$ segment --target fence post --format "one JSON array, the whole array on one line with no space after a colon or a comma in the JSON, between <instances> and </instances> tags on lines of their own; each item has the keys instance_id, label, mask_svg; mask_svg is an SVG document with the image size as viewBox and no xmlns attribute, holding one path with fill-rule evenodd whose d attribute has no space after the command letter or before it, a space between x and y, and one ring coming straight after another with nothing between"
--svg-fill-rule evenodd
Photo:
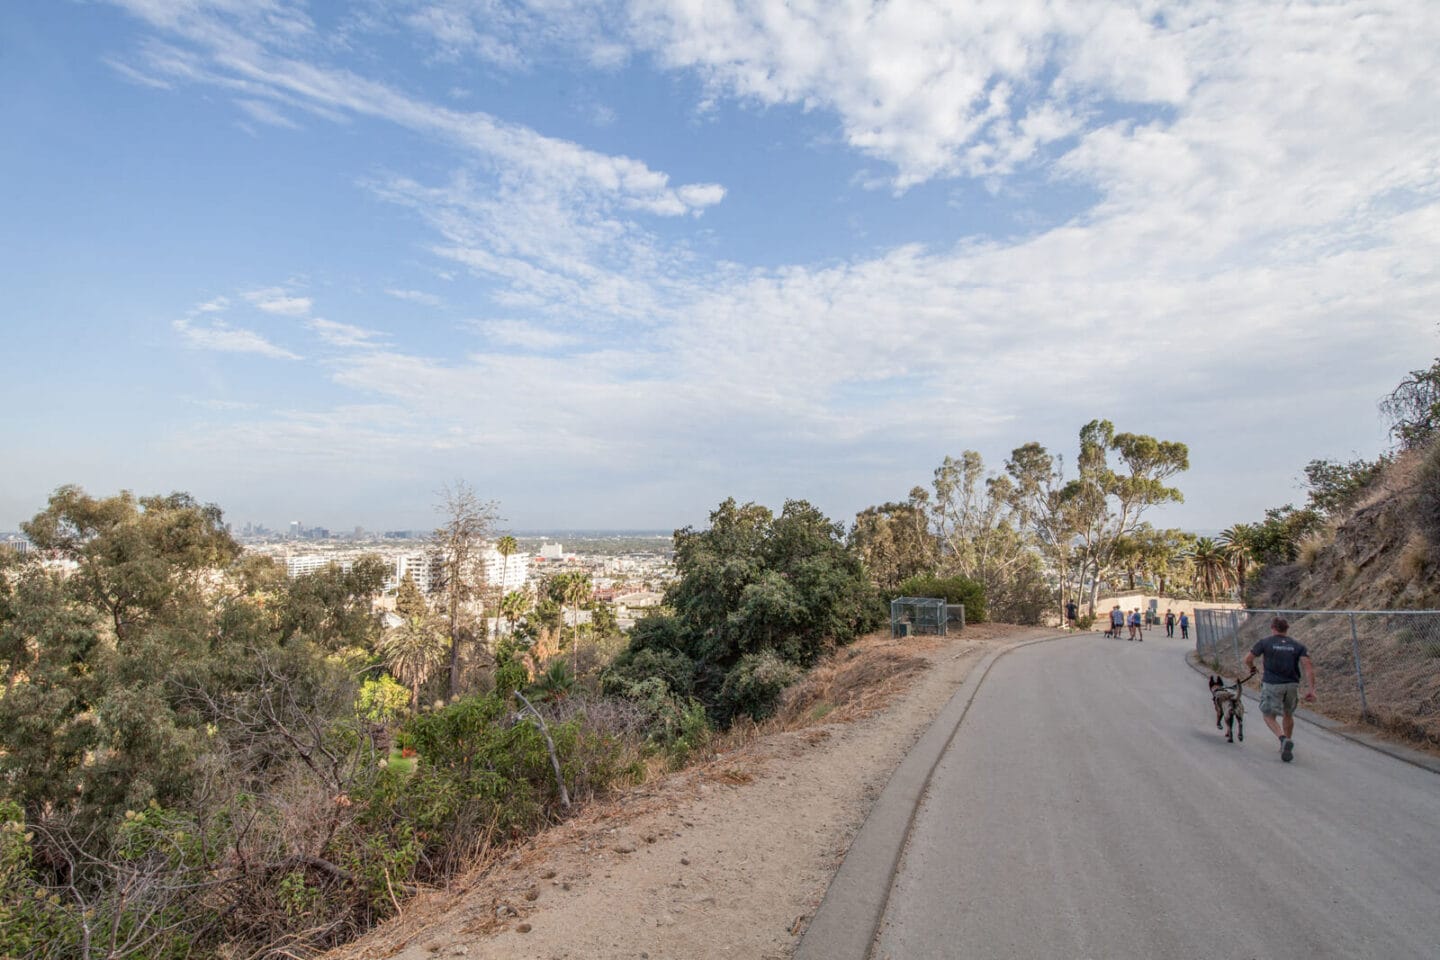
<instances>
[{"instance_id":1,"label":"fence post","mask_svg":"<svg viewBox=\"0 0 1440 960\"><path fill-rule=\"evenodd\" d=\"M1239 621L1239 613L1236 611L1230 611L1229 616L1231 623L1231 632L1234 657L1237 673L1238 673L1240 659L1239 630L1240 626Z\"/></svg>"},{"instance_id":2,"label":"fence post","mask_svg":"<svg viewBox=\"0 0 1440 960\"><path fill-rule=\"evenodd\" d=\"M1358 639L1358 634L1356 620L1356 614L1352 613L1349 615L1352 638L1352 650L1361 705L1361 719L1368 721L1370 717L1365 692Z\"/></svg>"}]
</instances>

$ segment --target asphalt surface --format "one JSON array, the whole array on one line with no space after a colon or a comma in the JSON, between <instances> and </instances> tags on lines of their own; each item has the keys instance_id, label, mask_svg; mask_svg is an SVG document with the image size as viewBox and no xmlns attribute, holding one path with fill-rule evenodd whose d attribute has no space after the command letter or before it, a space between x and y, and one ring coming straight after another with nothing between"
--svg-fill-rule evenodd
<instances>
[{"instance_id":1,"label":"asphalt surface","mask_svg":"<svg viewBox=\"0 0 1440 960\"><path fill-rule=\"evenodd\" d=\"M895 877L871 956L878 958L1249 958L1440 958L1440 777L1305 724L1297 724L1295 762L1281 763L1278 743L1249 702L1245 743L1228 744L1216 729L1205 680L1183 662L1189 644L1153 632L1144 643L1078 637L1021 648L995 662L933 774Z\"/></svg>"}]
</instances>

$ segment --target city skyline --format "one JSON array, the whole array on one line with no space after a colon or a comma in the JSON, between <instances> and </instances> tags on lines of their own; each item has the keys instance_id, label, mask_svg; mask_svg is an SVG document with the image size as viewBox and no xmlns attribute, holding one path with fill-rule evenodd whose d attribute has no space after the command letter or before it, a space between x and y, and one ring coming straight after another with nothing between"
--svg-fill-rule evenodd
<instances>
[{"instance_id":1,"label":"city skyline","mask_svg":"<svg viewBox=\"0 0 1440 960\"><path fill-rule=\"evenodd\" d=\"M1035 439L1073 463L1078 429L1091 418L1190 445L1192 469L1177 479L1187 503L1152 513L1156 526L1216 530L1305 497L1298 480L1309 459L1373 457L1388 447L1376 402L1406 374L1440 354L1440 20L1423 0L1276 4L977 4L916 0L814 7L723 0L699 5L617 0L586 4L469 0L333 3L292 0L18 0L2 8L0 176L18 187L0 198L0 321L7 357L0 527L19 528L61 483L96 494L188 492L238 520L303 516L314 526L429 529L440 484L463 478L515 528L664 530L701 524L720 501L809 500L837 522L926 485L941 459L975 448L996 471L1012 448Z\"/></svg>"}]
</instances>

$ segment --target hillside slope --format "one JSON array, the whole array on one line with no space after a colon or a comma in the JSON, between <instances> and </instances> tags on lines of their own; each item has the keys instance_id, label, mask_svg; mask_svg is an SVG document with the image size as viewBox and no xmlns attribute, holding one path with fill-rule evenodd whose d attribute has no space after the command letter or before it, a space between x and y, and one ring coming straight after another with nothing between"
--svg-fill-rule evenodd
<instances>
[{"instance_id":1,"label":"hillside slope","mask_svg":"<svg viewBox=\"0 0 1440 960\"><path fill-rule=\"evenodd\" d=\"M1292 610L1414 611L1440 609L1440 533L1434 521L1440 502L1440 442L1402 454L1368 490L1351 510L1314 539L1302 543L1296 564L1269 567L1251 592L1250 607ZM1360 698L1355 676L1355 650L1358 646L1368 706L1374 722L1410 737L1440 744L1440 616L1373 615L1356 616L1353 639L1350 617L1313 615L1293 618L1292 633L1309 646L1320 676L1321 710L1340 719L1360 718ZM1248 626L1244 638L1267 631L1268 619Z\"/></svg>"}]
</instances>

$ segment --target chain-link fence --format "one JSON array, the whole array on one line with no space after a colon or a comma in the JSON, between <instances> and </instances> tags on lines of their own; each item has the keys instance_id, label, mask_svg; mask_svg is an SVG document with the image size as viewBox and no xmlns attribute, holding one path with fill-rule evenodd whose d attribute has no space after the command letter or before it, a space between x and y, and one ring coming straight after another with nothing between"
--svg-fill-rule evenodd
<instances>
[{"instance_id":1,"label":"chain-link fence","mask_svg":"<svg viewBox=\"0 0 1440 960\"><path fill-rule=\"evenodd\" d=\"M1195 614L1195 647L1200 660L1222 674L1241 675L1243 657L1257 641L1270 634L1272 618L1279 616L1289 621L1289 634L1308 648L1317 676L1318 710L1336 719L1372 723L1411 737L1440 743L1440 611L1373 611L1239 610L1196 609Z\"/></svg>"}]
</instances>

